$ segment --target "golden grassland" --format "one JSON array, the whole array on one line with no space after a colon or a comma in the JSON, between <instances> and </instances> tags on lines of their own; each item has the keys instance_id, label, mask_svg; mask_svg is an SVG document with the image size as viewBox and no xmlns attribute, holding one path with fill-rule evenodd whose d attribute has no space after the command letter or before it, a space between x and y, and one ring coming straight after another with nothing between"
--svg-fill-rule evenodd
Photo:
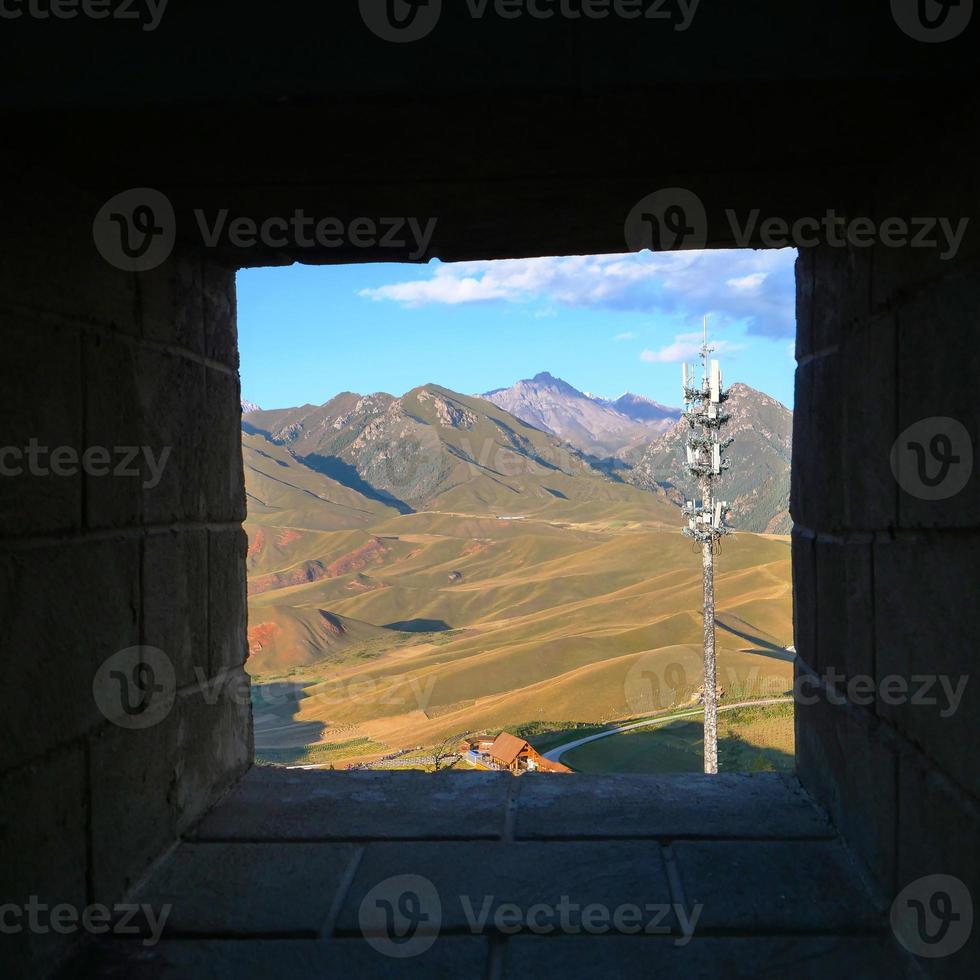
<instances>
[{"instance_id":1,"label":"golden grassland","mask_svg":"<svg viewBox=\"0 0 980 980\"><path fill-rule=\"evenodd\" d=\"M632 499L622 508L605 503L504 522L488 515L435 512L384 516L364 527L323 532L250 525L250 537L265 533L265 547L251 557L250 581L317 563L312 580L252 595L249 607L257 744L272 762L308 745L327 762L367 760L403 747L430 745L452 734L530 725L599 724L641 717L693 700L701 672L701 565L690 543L670 524L677 512L652 508L654 519L638 520ZM782 694L792 686L792 657L783 649L792 643L789 545L785 539L746 534L727 541L717 565L719 679L728 700Z\"/></svg>"}]
</instances>

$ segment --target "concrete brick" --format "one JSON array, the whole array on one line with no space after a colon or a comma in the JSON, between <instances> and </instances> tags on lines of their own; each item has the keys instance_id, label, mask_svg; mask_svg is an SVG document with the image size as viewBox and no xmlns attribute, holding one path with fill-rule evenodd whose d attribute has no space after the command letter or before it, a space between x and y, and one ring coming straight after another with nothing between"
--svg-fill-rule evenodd
<instances>
[{"instance_id":1,"label":"concrete brick","mask_svg":"<svg viewBox=\"0 0 980 980\"><path fill-rule=\"evenodd\" d=\"M239 364L237 333L237 319L235 270L210 260L205 263L203 269L203 302L205 345L206 356L237 371Z\"/></svg>"},{"instance_id":2,"label":"concrete brick","mask_svg":"<svg viewBox=\"0 0 980 980\"><path fill-rule=\"evenodd\" d=\"M203 259L197 250L178 250L166 263L154 270L137 275L139 289L143 339L184 349L196 354L204 354Z\"/></svg>"},{"instance_id":3,"label":"concrete brick","mask_svg":"<svg viewBox=\"0 0 980 980\"><path fill-rule=\"evenodd\" d=\"M22 308L57 314L78 323L98 324L136 336L138 330L135 283L133 276L116 269L97 252L92 235L92 222L104 201L76 187L48 183L32 185L22 173L16 193L7 195L4 204L4 224L6 233L18 246L6 249L0 275L0 296Z\"/></svg>"},{"instance_id":4,"label":"concrete brick","mask_svg":"<svg viewBox=\"0 0 980 980\"><path fill-rule=\"evenodd\" d=\"M478 937L443 937L425 952L406 958L386 956L359 939L301 940L168 940L153 948L144 948L141 944L122 942L105 943L85 952L75 964L76 975L91 977L174 977L232 976L248 980L275 976L292 977L317 977L326 980L348 980L352 978L370 978L374 980L455 980L484 977L488 972L489 941Z\"/></svg>"},{"instance_id":5,"label":"concrete brick","mask_svg":"<svg viewBox=\"0 0 980 980\"><path fill-rule=\"evenodd\" d=\"M0 471L0 537L55 532L77 528L81 521L82 480L80 475L64 476L31 474L26 454L32 441L48 450L68 446L78 453L82 450L82 411L80 334L75 328L44 325L4 313L0 315L0 336L3 340L3 355L0 359L0 465L8 471ZM37 459L45 469L51 469L49 451ZM17 450L17 456L2 451L9 448Z\"/></svg>"},{"instance_id":6,"label":"concrete brick","mask_svg":"<svg viewBox=\"0 0 980 980\"><path fill-rule=\"evenodd\" d=\"M686 946L677 946L673 939L638 937L563 937L559 938L515 936L506 941L503 977L514 978L559 976L568 980L593 980L597 977L656 977L665 980L689 980L693 977L723 977L738 980L756 980L761 977L791 976L797 980L823 980L832 975L867 978L907 976L904 962L887 938L826 936L758 937L696 937Z\"/></svg>"},{"instance_id":7,"label":"concrete brick","mask_svg":"<svg viewBox=\"0 0 980 980\"><path fill-rule=\"evenodd\" d=\"M980 629L975 592L976 543L972 537L950 533L928 533L917 537L878 542L875 546L875 621L877 640L876 663L879 700L877 712L924 749L929 757L971 792L980 796L980 726L975 722L980 715L980 686L975 681L976 638ZM906 686L906 695L901 690L883 687L886 678L900 678ZM961 690L959 704L954 704L957 688Z\"/></svg>"},{"instance_id":8,"label":"concrete brick","mask_svg":"<svg viewBox=\"0 0 980 980\"><path fill-rule=\"evenodd\" d=\"M842 441L843 399L841 361L838 354L832 353L805 362L796 369L796 410L794 414L793 450L795 464L792 469L791 510L794 522L815 531L835 531L843 529L844 471L845 458Z\"/></svg>"},{"instance_id":9,"label":"concrete brick","mask_svg":"<svg viewBox=\"0 0 980 980\"><path fill-rule=\"evenodd\" d=\"M897 485L891 470L890 455L896 436L897 401L900 390L896 360L897 326L894 315L885 315L871 321L855 325L845 335L841 351L845 395L843 407L843 456L845 464L844 522L850 530L877 530L895 526L897 522Z\"/></svg>"},{"instance_id":10,"label":"concrete brick","mask_svg":"<svg viewBox=\"0 0 980 980\"><path fill-rule=\"evenodd\" d=\"M23 762L106 722L92 694L97 669L113 654L139 644L139 549L137 540L121 538L18 552L6 557L8 590L0 594L0 647L5 651L6 681L12 691L36 693L10 699L0 718L0 770ZM39 597L51 597L51 604L38 610Z\"/></svg>"},{"instance_id":11,"label":"concrete brick","mask_svg":"<svg viewBox=\"0 0 980 980\"><path fill-rule=\"evenodd\" d=\"M647 776L637 775L591 776L579 773L572 779L532 778L519 780L514 834L520 839L571 839L585 837L740 837L811 837L830 833L825 819L800 790L793 777L765 773L747 774Z\"/></svg>"},{"instance_id":12,"label":"concrete brick","mask_svg":"<svg viewBox=\"0 0 980 980\"><path fill-rule=\"evenodd\" d=\"M100 465L100 476L91 467L85 477L85 523L89 528L130 527L139 524L144 483L149 479L142 451L142 436L139 412L139 382L136 371L136 353L132 344L100 333L87 332L83 340L83 369L84 373L85 425L83 449L97 448L109 454L110 462Z\"/></svg>"},{"instance_id":13,"label":"concrete brick","mask_svg":"<svg viewBox=\"0 0 980 980\"><path fill-rule=\"evenodd\" d=\"M500 838L504 829L505 810L513 779L509 774L474 772L459 773L294 771L256 766L195 830L194 838L213 840L324 840Z\"/></svg>"},{"instance_id":14,"label":"concrete brick","mask_svg":"<svg viewBox=\"0 0 980 980\"><path fill-rule=\"evenodd\" d=\"M735 929L752 931L831 932L839 930L874 930L882 925L880 914L858 880L842 844L835 842L678 842L673 846L688 907L701 903L703 907L698 930Z\"/></svg>"},{"instance_id":15,"label":"concrete brick","mask_svg":"<svg viewBox=\"0 0 980 980\"><path fill-rule=\"evenodd\" d=\"M223 670L241 666L248 657L246 630L247 620L246 578L245 563L248 544L246 532L239 528L224 530L209 530L208 535L208 595L210 650L209 657L211 677Z\"/></svg>"},{"instance_id":16,"label":"concrete brick","mask_svg":"<svg viewBox=\"0 0 980 980\"><path fill-rule=\"evenodd\" d=\"M799 360L814 352L813 335L815 270L816 266L816 249L812 247L799 249L795 268L796 296L796 359Z\"/></svg>"},{"instance_id":17,"label":"concrete brick","mask_svg":"<svg viewBox=\"0 0 980 980\"><path fill-rule=\"evenodd\" d=\"M811 666L824 677L839 677L836 683L839 690L845 691L848 683L860 677L869 687L873 686L874 664L872 543L838 543L826 540L815 542L817 577L817 656ZM868 693L866 710L875 711L873 690Z\"/></svg>"},{"instance_id":18,"label":"concrete brick","mask_svg":"<svg viewBox=\"0 0 980 980\"><path fill-rule=\"evenodd\" d=\"M182 834L197 822L252 764L254 749L248 675L241 671L233 671L213 679L201 690L183 692L178 696L176 708L179 726L177 760L178 800L178 832Z\"/></svg>"},{"instance_id":19,"label":"concrete brick","mask_svg":"<svg viewBox=\"0 0 980 980\"><path fill-rule=\"evenodd\" d=\"M980 894L980 809L975 801L968 798L935 772L929 758L910 747L900 755L898 867L898 871L893 894L897 895L902 889L923 877L940 874L954 876L964 883L972 897L975 916L977 899ZM975 976L980 972L980 936L975 923L967 944L953 954L929 961L917 959L929 976L952 978Z\"/></svg>"},{"instance_id":20,"label":"concrete brick","mask_svg":"<svg viewBox=\"0 0 980 980\"><path fill-rule=\"evenodd\" d=\"M815 668L818 661L817 640L818 629L817 610L816 547L814 537L800 528L794 528L792 534L793 602L795 644L799 657Z\"/></svg>"},{"instance_id":21,"label":"concrete brick","mask_svg":"<svg viewBox=\"0 0 980 980\"><path fill-rule=\"evenodd\" d=\"M980 231L977 220L977 202L980 198L977 176L972 167L949 164L947 159L930 161L937 169L920 167L915 180L910 180L906 168L896 167L882 173L878 179L878 217L898 216L907 219L920 216L933 218L946 217L956 225L965 217L970 220L965 235L955 256L943 258L940 249L915 247L889 248L882 245L874 246L872 259L874 268L872 300L875 309L880 310L900 304L932 283L938 283L973 266L980 251ZM929 237L938 237L934 230Z\"/></svg>"},{"instance_id":22,"label":"concrete brick","mask_svg":"<svg viewBox=\"0 0 980 980\"><path fill-rule=\"evenodd\" d=\"M167 353L141 351L139 357L139 376L142 418L143 444L151 448L156 458L169 448L170 454L158 486L144 490L143 509L144 521L152 524L199 520L206 518L206 469L217 464L206 456L208 419L206 414L205 369L202 364Z\"/></svg>"},{"instance_id":23,"label":"concrete brick","mask_svg":"<svg viewBox=\"0 0 980 980\"><path fill-rule=\"evenodd\" d=\"M522 913L522 929L527 930L528 910L541 903L555 910L564 900L579 907L565 912L570 928L582 928L582 909L595 903L606 908L610 920L614 910L624 904L670 906L671 896L659 845L649 841L535 843L475 842L425 842L368 844L337 920L337 933L360 935L363 921L360 909L372 890L394 876L409 875L429 880L438 895L441 914L420 925L420 930L472 933L472 916L487 913L485 931L495 931L496 910L507 904L516 904ZM677 929L677 922L672 910L659 924Z\"/></svg>"},{"instance_id":24,"label":"concrete brick","mask_svg":"<svg viewBox=\"0 0 980 980\"><path fill-rule=\"evenodd\" d=\"M812 321L812 344L815 352L839 346L853 325L867 320L870 305L871 250L854 247L838 247L823 245L815 249Z\"/></svg>"},{"instance_id":25,"label":"concrete brick","mask_svg":"<svg viewBox=\"0 0 980 980\"><path fill-rule=\"evenodd\" d=\"M177 789L176 785L177 719L172 712L155 726L142 730L130 730L111 725L90 738L89 750L91 798L92 882L93 900L110 905L120 900L136 883L152 862L176 840Z\"/></svg>"},{"instance_id":26,"label":"concrete brick","mask_svg":"<svg viewBox=\"0 0 980 980\"><path fill-rule=\"evenodd\" d=\"M84 751L81 743L75 743L42 760L0 777L0 866L3 870L3 902L23 906L34 896L49 908L66 902L79 910L86 905L87 835L88 804ZM0 943L0 968L6 977L42 976L72 942L72 937L49 931L44 934L30 930L26 928L19 934L4 934Z\"/></svg>"},{"instance_id":27,"label":"concrete brick","mask_svg":"<svg viewBox=\"0 0 980 980\"><path fill-rule=\"evenodd\" d=\"M143 644L164 650L174 663L178 687L185 687L211 676L208 646L208 532L202 528L148 535L144 543L143 550L142 608L143 612ZM225 603L233 602L229 596Z\"/></svg>"},{"instance_id":28,"label":"concrete brick","mask_svg":"<svg viewBox=\"0 0 980 980\"><path fill-rule=\"evenodd\" d=\"M969 352L975 351L980 318L980 286L977 279L979 268L970 276L950 279L902 307L898 313L899 344L898 385L900 393L896 438L910 426L924 419L939 418L956 419L970 435L973 460L969 478L961 490L953 496L938 500L924 499L902 488L898 489L899 525L908 528L980 528L980 408L972 380L975 374L976 356L969 358ZM959 482L959 471L968 465L962 446L953 445L962 461L949 469L948 480ZM930 475L938 473L939 467L926 444L927 470ZM956 376L971 379L959 384L951 378L951 362L958 362ZM939 343L947 354L938 353ZM970 362L974 369L964 370Z\"/></svg>"},{"instance_id":29,"label":"concrete brick","mask_svg":"<svg viewBox=\"0 0 980 980\"><path fill-rule=\"evenodd\" d=\"M245 521L246 509L241 439L241 394L238 376L211 369L206 373L206 405L207 417L205 454L211 464L204 471L207 514L212 521Z\"/></svg>"},{"instance_id":30,"label":"concrete brick","mask_svg":"<svg viewBox=\"0 0 980 980\"><path fill-rule=\"evenodd\" d=\"M183 843L137 894L134 901L148 904L159 913L167 906L172 907L165 928L166 936L294 936L319 937L357 856L357 847L347 844L303 844Z\"/></svg>"}]
</instances>

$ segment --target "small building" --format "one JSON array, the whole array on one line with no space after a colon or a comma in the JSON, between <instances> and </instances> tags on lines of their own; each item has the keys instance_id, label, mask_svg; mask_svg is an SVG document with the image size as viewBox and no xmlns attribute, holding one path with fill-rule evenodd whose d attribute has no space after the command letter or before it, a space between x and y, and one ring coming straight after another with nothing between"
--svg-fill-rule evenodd
<instances>
[{"instance_id":1,"label":"small building","mask_svg":"<svg viewBox=\"0 0 980 980\"><path fill-rule=\"evenodd\" d=\"M492 743L486 753L491 768L504 769L515 774L536 771L561 772L571 772L568 768L558 763L549 761L541 755L525 740L506 732L501 732Z\"/></svg>"}]
</instances>

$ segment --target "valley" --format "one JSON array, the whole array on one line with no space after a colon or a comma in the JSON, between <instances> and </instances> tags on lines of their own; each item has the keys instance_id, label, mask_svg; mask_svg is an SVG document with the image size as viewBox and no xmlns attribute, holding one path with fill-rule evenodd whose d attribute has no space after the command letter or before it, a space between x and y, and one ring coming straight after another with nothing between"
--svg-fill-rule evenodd
<instances>
[{"instance_id":1,"label":"valley","mask_svg":"<svg viewBox=\"0 0 980 980\"><path fill-rule=\"evenodd\" d=\"M679 511L666 490L636 487L593 465L584 452L487 401L428 384L401 397L343 395L323 405L244 415L243 445L249 513L249 641L258 760L293 765L400 764L416 765L453 737L506 728L532 740L562 738L562 732L644 718L673 708L696 705L701 669L700 565L689 541L679 534ZM718 562L719 676L725 702L780 696L792 685L790 551L786 537L742 533L727 541Z\"/></svg>"}]
</instances>

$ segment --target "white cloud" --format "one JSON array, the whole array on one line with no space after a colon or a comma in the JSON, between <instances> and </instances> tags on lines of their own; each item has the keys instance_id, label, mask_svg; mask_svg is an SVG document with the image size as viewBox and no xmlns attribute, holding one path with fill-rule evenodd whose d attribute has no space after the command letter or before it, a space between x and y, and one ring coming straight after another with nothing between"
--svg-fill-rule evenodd
<instances>
[{"instance_id":1,"label":"white cloud","mask_svg":"<svg viewBox=\"0 0 980 980\"><path fill-rule=\"evenodd\" d=\"M735 278L727 280L727 285L736 292L749 292L756 293L766 280L767 274L763 272L755 272L739 278Z\"/></svg>"},{"instance_id":2,"label":"white cloud","mask_svg":"<svg viewBox=\"0 0 980 980\"><path fill-rule=\"evenodd\" d=\"M672 343L658 350L643 350L640 356L643 361L654 363L679 363L696 360L699 356L703 340L703 332L694 332L677 335ZM721 340L712 340L711 345L717 355L730 354L742 349L744 345L736 344Z\"/></svg>"},{"instance_id":3,"label":"white cloud","mask_svg":"<svg viewBox=\"0 0 980 980\"><path fill-rule=\"evenodd\" d=\"M794 249L689 251L592 256L574 256L435 264L421 269L419 278L362 290L358 295L372 300L396 302L406 307L498 302L599 309L657 314L697 322L706 311L723 324L744 320L748 334L787 337L795 333Z\"/></svg>"},{"instance_id":4,"label":"white cloud","mask_svg":"<svg viewBox=\"0 0 980 980\"><path fill-rule=\"evenodd\" d=\"M617 334L614 339L617 341L626 341L631 340L635 338L635 333L631 331L628 331Z\"/></svg>"}]
</instances>

